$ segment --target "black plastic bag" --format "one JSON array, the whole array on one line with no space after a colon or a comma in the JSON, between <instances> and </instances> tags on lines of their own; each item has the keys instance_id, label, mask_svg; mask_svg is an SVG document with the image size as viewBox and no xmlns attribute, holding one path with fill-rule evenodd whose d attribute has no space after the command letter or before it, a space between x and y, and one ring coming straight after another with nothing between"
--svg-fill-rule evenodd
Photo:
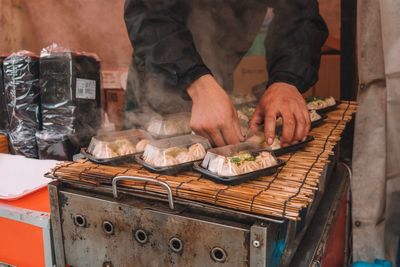
<instances>
[{"instance_id":1,"label":"black plastic bag","mask_svg":"<svg viewBox=\"0 0 400 267\"><path fill-rule=\"evenodd\" d=\"M43 130L47 132L46 136L64 136L68 137L68 142L62 141L63 145L69 145L68 151L72 151L72 153L79 153L81 147L88 146L91 137L95 135L101 123L100 104L100 62L96 56L82 53L74 53L55 44L54 44L42 50L40 61L40 85L42 98ZM54 139L49 139L49 144L54 144ZM45 141L45 137L40 140L42 146ZM72 157L69 152L68 160L72 160Z\"/></svg>"},{"instance_id":2,"label":"black plastic bag","mask_svg":"<svg viewBox=\"0 0 400 267\"><path fill-rule=\"evenodd\" d=\"M3 62L5 58L0 56L0 133L7 133L8 125L8 115L6 105L5 93L4 82L3 66Z\"/></svg>"},{"instance_id":3,"label":"black plastic bag","mask_svg":"<svg viewBox=\"0 0 400 267\"><path fill-rule=\"evenodd\" d=\"M40 92L38 84L39 80L39 60L37 56L27 51L20 51L11 55L4 60L3 67L4 75L5 97L9 121L9 137L11 152L15 154L23 155L30 158L38 158L35 134L41 127L40 100L39 92Z\"/></svg>"},{"instance_id":4,"label":"black plastic bag","mask_svg":"<svg viewBox=\"0 0 400 267\"><path fill-rule=\"evenodd\" d=\"M67 135L59 134L53 131L48 131L44 130L36 133L36 137L38 149L39 159L44 159L65 160L72 159L74 153L73 148Z\"/></svg>"}]
</instances>

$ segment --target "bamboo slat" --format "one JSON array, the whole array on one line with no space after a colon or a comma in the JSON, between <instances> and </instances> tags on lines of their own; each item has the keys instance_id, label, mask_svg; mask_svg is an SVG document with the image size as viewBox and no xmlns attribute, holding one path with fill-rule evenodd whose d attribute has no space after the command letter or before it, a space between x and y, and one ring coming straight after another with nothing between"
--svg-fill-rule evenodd
<instances>
[{"instance_id":1,"label":"bamboo slat","mask_svg":"<svg viewBox=\"0 0 400 267\"><path fill-rule=\"evenodd\" d=\"M328 113L328 117L322 125L313 129L310 134L314 136L315 140L299 151L280 157L286 161L286 165L280 168L274 175L261 177L235 186L224 185L215 183L194 172L186 172L175 176L155 174L143 169L140 165L134 164L123 166L111 166L97 165L85 160L74 162L64 162L52 170L52 176L57 179L66 180L72 182L96 185L110 186L113 178L119 175L128 175L153 178L167 183L171 188L176 198L206 203L231 209L261 215L272 216L294 220L300 220L300 211L311 204L320 185L320 179L326 165L330 162L330 158L334 153L334 148L339 141L347 123L352 119L352 115L357 111L357 102L342 102L336 110ZM165 195L165 190L158 185L144 182L122 181L118 186L140 190L145 192Z\"/></svg>"}]
</instances>

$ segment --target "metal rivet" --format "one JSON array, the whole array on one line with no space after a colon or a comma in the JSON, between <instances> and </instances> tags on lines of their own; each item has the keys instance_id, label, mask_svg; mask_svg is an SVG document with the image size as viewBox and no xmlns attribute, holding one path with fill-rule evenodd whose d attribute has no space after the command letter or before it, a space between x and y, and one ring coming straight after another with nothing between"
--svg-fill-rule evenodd
<instances>
[{"instance_id":1,"label":"metal rivet","mask_svg":"<svg viewBox=\"0 0 400 267\"><path fill-rule=\"evenodd\" d=\"M219 247L214 247L211 251L211 256L212 260L219 263L223 263L227 259L227 255L224 249L223 249Z\"/></svg>"},{"instance_id":2,"label":"metal rivet","mask_svg":"<svg viewBox=\"0 0 400 267\"><path fill-rule=\"evenodd\" d=\"M171 250L177 253L181 252L183 249L183 242L179 239L175 237L173 239L172 237L169 243L169 247L170 245Z\"/></svg>"},{"instance_id":3,"label":"metal rivet","mask_svg":"<svg viewBox=\"0 0 400 267\"><path fill-rule=\"evenodd\" d=\"M148 234L143 229L139 229L135 231L134 236L137 242L141 243L139 244L144 244L148 242Z\"/></svg>"},{"instance_id":4,"label":"metal rivet","mask_svg":"<svg viewBox=\"0 0 400 267\"><path fill-rule=\"evenodd\" d=\"M85 227L87 226L87 222L85 217L82 215L78 214L74 216L73 215L73 220L75 225L81 227Z\"/></svg>"},{"instance_id":5,"label":"metal rivet","mask_svg":"<svg viewBox=\"0 0 400 267\"><path fill-rule=\"evenodd\" d=\"M356 227L360 227L361 226L361 222L359 221L355 221L355 225Z\"/></svg>"},{"instance_id":6,"label":"metal rivet","mask_svg":"<svg viewBox=\"0 0 400 267\"><path fill-rule=\"evenodd\" d=\"M109 221L103 221L102 225L103 231L107 234L111 235L114 234L114 228L113 224Z\"/></svg>"},{"instance_id":7,"label":"metal rivet","mask_svg":"<svg viewBox=\"0 0 400 267\"><path fill-rule=\"evenodd\" d=\"M257 248L260 247L261 243L260 245L260 241L256 240L253 241L253 246Z\"/></svg>"}]
</instances>

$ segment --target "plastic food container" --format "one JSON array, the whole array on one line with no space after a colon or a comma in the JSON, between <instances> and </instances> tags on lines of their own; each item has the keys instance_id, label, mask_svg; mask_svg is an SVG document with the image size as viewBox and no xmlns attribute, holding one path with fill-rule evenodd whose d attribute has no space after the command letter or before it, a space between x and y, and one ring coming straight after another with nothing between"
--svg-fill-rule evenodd
<instances>
[{"instance_id":1,"label":"plastic food container","mask_svg":"<svg viewBox=\"0 0 400 267\"><path fill-rule=\"evenodd\" d=\"M237 109L237 113L239 120L241 124L247 127L253 114L255 111L255 107L250 106L247 106ZM315 127L320 124L324 120L328 117L324 114L320 114L315 110L310 110L311 127ZM282 127L283 122L281 117L278 117L276 121L276 127L280 128L281 127Z\"/></svg>"},{"instance_id":2,"label":"plastic food container","mask_svg":"<svg viewBox=\"0 0 400 267\"><path fill-rule=\"evenodd\" d=\"M195 161L202 160L206 154L207 149L212 148L208 140L208 139L195 135L185 135L158 140L151 142L147 145L143 155L138 155L135 157L137 162L143 165L147 169L151 171L162 173L175 174L180 171L185 169L189 169Z\"/></svg>"},{"instance_id":3,"label":"plastic food container","mask_svg":"<svg viewBox=\"0 0 400 267\"><path fill-rule=\"evenodd\" d=\"M311 96L306 99L307 103L307 108L310 110L316 110L319 112L325 112L333 110L339 105L339 102L335 100L332 96L328 97L323 97Z\"/></svg>"},{"instance_id":4,"label":"plastic food container","mask_svg":"<svg viewBox=\"0 0 400 267\"><path fill-rule=\"evenodd\" d=\"M205 175L207 177L218 182L231 184L235 184L254 178L275 173L278 167L283 165L284 162L276 158L271 150L268 151L263 145L250 142L240 143L240 144L221 147L208 150L206 155L201 164L195 164L194 169Z\"/></svg>"},{"instance_id":5,"label":"plastic food container","mask_svg":"<svg viewBox=\"0 0 400 267\"><path fill-rule=\"evenodd\" d=\"M124 131L112 132L93 137L87 150L82 149L81 153L91 161L102 164L115 164L132 161L134 159L133 155L142 153L149 142L153 140L152 136L145 131L137 129Z\"/></svg>"},{"instance_id":6,"label":"plastic food container","mask_svg":"<svg viewBox=\"0 0 400 267\"><path fill-rule=\"evenodd\" d=\"M147 126L147 131L153 136L157 138L166 138L175 136L188 134L192 131L190 127L190 120L191 114L187 112L183 112L185 113L180 113L163 116L154 116L150 121Z\"/></svg>"},{"instance_id":7,"label":"plastic food container","mask_svg":"<svg viewBox=\"0 0 400 267\"><path fill-rule=\"evenodd\" d=\"M279 156L280 155L297 151L303 147L308 143L314 140L314 136L307 136L307 138L303 141L297 143L286 147L281 147L280 140L280 136L276 135L274 140L271 146L267 146L269 145L265 142L265 137L263 132L250 132L247 136L246 142L249 142L254 143L260 146L265 149L266 148L272 149L275 155Z\"/></svg>"},{"instance_id":8,"label":"plastic food container","mask_svg":"<svg viewBox=\"0 0 400 267\"><path fill-rule=\"evenodd\" d=\"M315 110L311 110L309 111L310 115L311 123L311 128L313 128L321 124L327 117L327 115L325 114L320 114Z\"/></svg>"}]
</instances>

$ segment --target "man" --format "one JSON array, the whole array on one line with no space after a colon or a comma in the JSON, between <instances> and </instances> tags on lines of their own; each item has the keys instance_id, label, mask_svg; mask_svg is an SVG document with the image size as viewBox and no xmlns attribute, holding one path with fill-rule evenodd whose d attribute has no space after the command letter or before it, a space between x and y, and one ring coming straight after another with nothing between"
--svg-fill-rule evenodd
<instances>
[{"instance_id":1,"label":"man","mask_svg":"<svg viewBox=\"0 0 400 267\"><path fill-rule=\"evenodd\" d=\"M400 11L400 1L396 0L377 1L373 0L359 0L357 9L358 29L358 58L359 80L358 102L359 106L356 119L353 158L353 176L351 180L352 198L353 233L353 260L372 261L376 258L392 260L394 266L400 266L400 137L400 66L399 62L400 54L400 19L398 15Z\"/></svg>"},{"instance_id":2,"label":"man","mask_svg":"<svg viewBox=\"0 0 400 267\"><path fill-rule=\"evenodd\" d=\"M306 91L317 81L320 58L320 49L327 36L327 28L319 13L317 0L272 0L268 1L252 0L247 1L239 0L216 1L206 0L185 1L181 0L125 0L125 19L130 39L134 48L134 60L129 76L127 114L134 114L138 111L154 110L161 113L172 113L191 109L191 127L196 133L206 137L216 145L235 144L243 140L235 109L226 91L232 90L232 75L233 71L252 43L261 25L268 8L274 8L274 15L265 44L267 55L269 78L267 89L261 98L249 126L254 129L263 124L267 143L272 144L275 133L275 120L280 115L283 120L283 131L281 141L283 146L305 138L310 130L310 120L305 101L300 92Z\"/></svg>"}]
</instances>

